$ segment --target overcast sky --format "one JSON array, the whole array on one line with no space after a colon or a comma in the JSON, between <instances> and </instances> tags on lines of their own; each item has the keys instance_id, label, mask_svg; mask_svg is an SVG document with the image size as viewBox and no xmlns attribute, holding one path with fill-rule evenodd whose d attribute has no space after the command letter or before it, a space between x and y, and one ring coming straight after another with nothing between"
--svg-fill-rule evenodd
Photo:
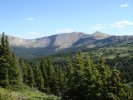
<instances>
[{"instance_id":1,"label":"overcast sky","mask_svg":"<svg viewBox=\"0 0 133 100\"><path fill-rule=\"evenodd\" d=\"M15 36L23 38L35 38L47 36L59 33L67 33L75 31L80 32L84 32L90 34L96 31L100 31L106 33L114 35L133 35L133 0L0 0L0 33L5 32L6 34Z\"/></svg>"}]
</instances>

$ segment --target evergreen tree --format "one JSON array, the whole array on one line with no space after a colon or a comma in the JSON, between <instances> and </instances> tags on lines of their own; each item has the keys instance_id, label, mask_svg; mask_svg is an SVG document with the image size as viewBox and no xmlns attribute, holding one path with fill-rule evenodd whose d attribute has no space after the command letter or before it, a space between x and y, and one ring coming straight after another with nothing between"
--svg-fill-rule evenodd
<instances>
[{"instance_id":1,"label":"evergreen tree","mask_svg":"<svg viewBox=\"0 0 133 100\"><path fill-rule=\"evenodd\" d=\"M75 63L74 67L77 74L77 76L81 77L80 76L84 73L82 73L84 68L82 67L84 67L84 63L82 55L80 51L78 51L75 58Z\"/></svg>"},{"instance_id":2,"label":"evergreen tree","mask_svg":"<svg viewBox=\"0 0 133 100\"><path fill-rule=\"evenodd\" d=\"M48 71L47 75L48 73L49 84L50 92L54 93L55 95L57 92L57 78L55 73L55 69L50 58L48 60L48 70L46 71Z\"/></svg>"},{"instance_id":3,"label":"evergreen tree","mask_svg":"<svg viewBox=\"0 0 133 100\"><path fill-rule=\"evenodd\" d=\"M74 66L73 71L74 69L73 76L73 82L77 85L75 86L79 86L83 83L81 81L83 74L84 64L82 55L81 55L80 51L78 51L75 57L74 65L72 66ZM72 84L73 84L73 83L72 82Z\"/></svg>"},{"instance_id":4,"label":"evergreen tree","mask_svg":"<svg viewBox=\"0 0 133 100\"><path fill-rule=\"evenodd\" d=\"M9 84L9 77L8 70L9 66L8 62L4 57L0 57L0 86L5 87L7 87Z\"/></svg>"},{"instance_id":5,"label":"evergreen tree","mask_svg":"<svg viewBox=\"0 0 133 100\"><path fill-rule=\"evenodd\" d=\"M8 40L7 35L6 37L4 33L3 33L1 38L0 51L0 76L1 82L0 80L0 85L4 87L4 86L8 86L9 84L13 85L17 85L21 83L21 79L20 70L17 63L15 56L11 51Z\"/></svg>"},{"instance_id":6,"label":"evergreen tree","mask_svg":"<svg viewBox=\"0 0 133 100\"><path fill-rule=\"evenodd\" d=\"M26 81L28 81L27 76L28 78L28 70L27 66L22 58L21 60L20 58L19 63L22 71L23 83L25 84L29 83Z\"/></svg>"},{"instance_id":7,"label":"evergreen tree","mask_svg":"<svg viewBox=\"0 0 133 100\"><path fill-rule=\"evenodd\" d=\"M49 85L48 81L47 70L48 64L47 63L47 59L43 58L45 59L42 59L40 64L41 72L45 82L44 83L44 87L46 88L46 92L48 92Z\"/></svg>"},{"instance_id":8,"label":"evergreen tree","mask_svg":"<svg viewBox=\"0 0 133 100\"><path fill-rule=\"evenodd\" d=\"M108 85L108 81L107 81L111 75L111 71L109 67L105 64L105 60L102 58L100 58L99 62L96 67L97 67L98 70L100 74L99 75L97 81L98 90L97 90L100 95L99 99L101 97L102 100L104 96L105 96L107 92L107 87L106 86Z\"/></svg>"},{"instance_id":9,"label":"evergreen tree","mask_svg":"<svg viewBox=\"0 0 133 100\"><path fill-rule=\"evenodd\" d=\"M60 96L62 92L63 94L64 86L64 80L63 73L61 68L59 68L58 75L58 84L59 90L59 94Z\"/></svg>"},{"instance_id":10,"label":"evergreen tree","mask_svg":"<svg viewBox=\"0 0 133 100\"><path fill-rule=\"evenodd\" d=\"M73 66L76 70L80 71L81 74L74 74L73 77L74 77L73 80L74 81L70 87L66 90L62 97L63 100L98 100L130 100L131 98L131 93L127 87L121 82L120 73L116 70L111 71L107 65L106 65L104 60L102 59L101 58L98 65L95 65L89 56L88 57L84 57L84 61L78 54L78 61L76 56L75 60L80 62L74 62ZM78 82L74 80L77 78L75 75L82 76L79 80L78 78ZM81 66L82 65L83 67L83 71L82 68L80 68ZM82 64L84 64L83 66ZM76 82L78 83L75 83Z\"/></svg>"},{"instance_id":11,"label":"evergreen tree","mask_svg":"<svg viewBox=\"0 0 133 100\"><path fill-rule=\"evenodd\" d=\"M64 92L67 88L67 84L68 80L67 75L67 70L66 66L64 66L64 70L62 70L63 74L63 88L62 93L64 93Z\"/></svg>"},{"instance_id":12,"label":"evergreen tree","mask_svg":"<svg viewBox=\"0 0 133 100\"><path fill-rule=\"evenodd\" d=\"M9 68L9 83L13 85L16 84L20 84L22 81L22 79L19 67L18 66L18 61L17 63L16 58L13 52L11 62L10 66L11 65Z\"/></svg>"},{"instance_id":13,"label":"evergreen tree","mask_svg":"<svg viewBox=\"0 0 133 100\"><path fill-rule=\"evenodd\" d=\"M99 80L99 72L96 67L96 66L91 59L89 55L86 55L84 58L84 74L82 79L82 83L83 83L81 87L83 88L81 89L83 89L81 93L80 93L82 98L85 100L89 100L87 99L94 100L92 99L96 100L94 99L99 99L99 95L98 92L99 94L98 88L98 84L96 83L100 83Z\"/></svg>"},{"instance_id":14,"label":"evergreen tree","mask_svg":"<svg viewBox=\"0 0 133 100\"><path fill-rule=\"evenodd\" d=\"M118 70L114 69L113 68L111 75L111 76L108 81L107 87L109 88L107 89L108 91L105 97L107 97L105 99L111 100L109 99L114 100L126 100L128 98L129 100L129 95L128 95L130 91L129 91L128 87L124 85L121 81L122 81L120 77L120 72Z\"/></svg>"},{"instance_id":15,"label":"evergreen tree","mask_svg":"<svg viewBox=\"0 0 133 100\"><path fill-rule=\"evenodd\" d=\"M71 81L70 86L66 91L63 96L63 99L66 100L70 100L70 99L74 100L78 100L80 96L81 98L82 99L84 98L81 97L82 95L83 87L82 86L84 83L82 81L83 76L84 72L84 63L83 58L80 52L78 51L76 55L74 61L72 69L73 67L73 71L71 68L72 78L69 78L73 80ZM71 66L71 64L68 65Z\"/></svg>"},{"instance_id":16,"label":"evergreen tree","mask_svg":"<svg viewBox=\"0 0 133 100\"><path fill-rule=\"evenodd\" d=\"M6 37L4 33L2 33L1 41L0 48L0 85L4 87L8 86L9 84L9 73L8 68L9 70L10 65L8 61L9 52L6 51L9 50L5 47L7 47L6 44L7 46L6 41L7 43L6 38Z\"/></svg>"},{"instance_id":17,"label":"evergreen tree","mask_svg":"<svg viewBox=\"0 0 133 100\"><path fill-rule=\"evenodd\" d=\"M34 72L35 86L40 90L44 90L44 81L40 68L38 64L37 63L34 67Z\"/></svg>"},{"instance_id":18,"label":"evergreen tree","mask_svg":"<svg viewBox=\"0 0 133 100\"><path fill-rule=\"evenodd\" d=\"M66 71L67 83L67 84L69 88L72 84L72 80L74 72L73 66L70 58L67 58L66 67L66 69L67 73Z\"/></svg>"},{"instance_id":19,"label":"evergreen tree","mask_svg":"<svg viewBox=\"0 0 133 100\"><path fill-rule=\"evenodd\" d=\"M33 70L29 64L27 64L27 69L28 67L27 72L27 82L28 86L33 87L34 87L35 83L34 77Z\"/></svg>"}]
</instances>

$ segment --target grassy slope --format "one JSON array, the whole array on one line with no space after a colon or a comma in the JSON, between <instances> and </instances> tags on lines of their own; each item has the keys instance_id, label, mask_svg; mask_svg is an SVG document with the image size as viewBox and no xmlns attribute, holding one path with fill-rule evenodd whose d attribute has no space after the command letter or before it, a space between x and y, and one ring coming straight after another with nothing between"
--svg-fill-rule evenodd
<instances>
[{"instance_id":1,"label":"grassy slope","mask_svg":"<svg viewBox=\"0 0 133 100\"><path fill-rule=\"evenodd\" d=\"M92 55L99 56L103 56L103 57L112 59L116 57L118 54L120 58L121 57L124 57L129 56L127 57L131 56L129 57L133 56L133 47L128 47L123 46L119 47L107 47L98 49L93 51L92 54Z\"/></svg>"},{"instance_id":2,"label":"grassy slope","mask_svg":"<svg viewBox=\"0 0 133 100\"><path fill-rule=\"evenodd\" d=\"M40 92L34 89L32 89L28 87L25 87L21 90L14 91L10 89L0 88L0 100L59 100L59 98L55 96L51 95L48 95Z\"/></svg>"}]
</instances>

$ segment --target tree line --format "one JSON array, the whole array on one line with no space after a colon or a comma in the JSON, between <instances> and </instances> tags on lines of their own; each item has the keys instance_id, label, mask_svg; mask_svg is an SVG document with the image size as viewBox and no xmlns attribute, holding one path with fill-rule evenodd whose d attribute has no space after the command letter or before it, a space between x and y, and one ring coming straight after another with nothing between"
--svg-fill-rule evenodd
<instances>
[{"instance_id":1,"label":"tree line","mask_svg":"<svg viewBox=\"0 0 133 100\"><path fill-rule=\"evenodd\" d=\"M126 84L122 81L120 71L115 68L111 69L110 68L105 62L104 58L100 58L98 62L96 63L93 61L89 55L82 55L80 51L79 51L72 57L67 57L63 63L53 62L52 58L48 57L40 58L39 60L35 61L34 59L29 61L26 60L21 58L17 60L9 45L8 39L3 32L1 39L0 50L0 86L4 88L16 85L24 84L32 88L35 88L43 92L60 96L62 100L115 100L132 100L133 96L132 95L132 88L131 86Z\"/></svg>"}]
</instances>

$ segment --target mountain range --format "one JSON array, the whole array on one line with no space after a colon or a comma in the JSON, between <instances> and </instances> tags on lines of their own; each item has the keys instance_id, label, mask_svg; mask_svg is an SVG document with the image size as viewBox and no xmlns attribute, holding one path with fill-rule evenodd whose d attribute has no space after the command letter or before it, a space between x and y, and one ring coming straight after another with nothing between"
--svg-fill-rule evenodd
<instances>
[{"instance_id":1,"label":"mountain range","mask_svg":"<svg viewBox=\"0 0 133 100\"><path fill-rule=\"evenodd\" d=\"M13 50L17 56L22 57L32 57L46 55L52 54L60 52L72 51L74 50L86 48L91 48L107 46L117 44L126 44L128 43L133 44L133 36L117 36L111 35L97 31L96 32L92 34L88 34L81 32L63 33L50 36L46 37L39 38L33 39L24 39L12 36L8 36L9 42Z\"/></svg>"}]
</instances>

